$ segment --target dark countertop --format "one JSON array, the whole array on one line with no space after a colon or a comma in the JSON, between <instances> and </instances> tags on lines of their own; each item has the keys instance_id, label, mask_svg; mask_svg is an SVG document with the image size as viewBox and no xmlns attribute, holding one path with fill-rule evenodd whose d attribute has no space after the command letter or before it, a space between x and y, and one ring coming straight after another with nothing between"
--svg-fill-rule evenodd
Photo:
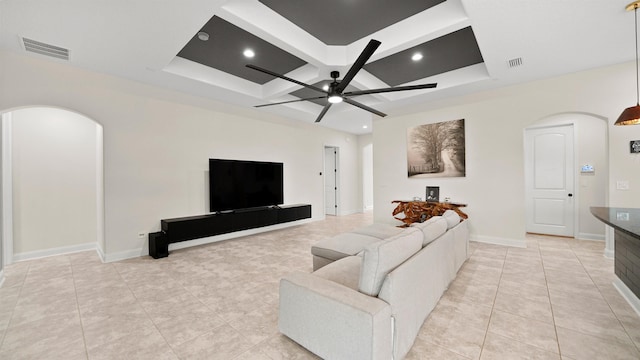
<instances>
[{"instance_id":1,"label":"dark countertop","mask_svg":"<svg viewBox=\"0 0 640 360\"><path fill-rule=\"evenodd\" d=\"M636 238L640 239L640 209L634 208L624 208L602 207L591 207L590 210L593 215L600 220L618 230L620 230Z\"/></svg>"}]
</instances>

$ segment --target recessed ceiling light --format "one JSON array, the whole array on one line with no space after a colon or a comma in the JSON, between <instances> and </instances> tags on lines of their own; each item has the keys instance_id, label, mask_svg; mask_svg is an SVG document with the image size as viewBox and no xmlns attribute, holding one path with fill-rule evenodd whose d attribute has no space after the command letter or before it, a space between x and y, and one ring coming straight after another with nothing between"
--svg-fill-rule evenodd
<instances>
[{"instance_id":1,"label":"recessed ceiling light","mask_svg":"<svg viewBox=\"0 0 640 360\"><path fill-rule=\"evenodd\" d=\"M255 55L254 51L251 49L246 49L245 51L244 49L243 55L248 58L253 58Z\"/></svg>"},{"instance_id":2,"label":"recessed ceiling light","mask_svg":"<svg viewBox=\"0 0 640 360\"><path fill-rule=\"evenodd\" d=\"M414 53L411 58L414 61L418 61L422 59L423 57L424 56L420 53Z\"/></svg>"},{"instance_id":3,"label":"recessed ceiling light","mask_svg":"<svg viewBox=\"0 0 640 360\"><path fill-rule=\"evenodd\" d=\"M330 85L326 84L321 88L325 91L328 91L329 90L329 86Z\"/></svg>"},{"instance_id":4,"label":"recessed ceiling light","mask_svg":"<svg viewBox=\"0 0 640 360\"><path fill-rule=\"evenodd\" d=\"M207 41L209 38L209 34L205 32L201 31L197 34L199 40L203 41Z\"/></svg>"}]
</instances>

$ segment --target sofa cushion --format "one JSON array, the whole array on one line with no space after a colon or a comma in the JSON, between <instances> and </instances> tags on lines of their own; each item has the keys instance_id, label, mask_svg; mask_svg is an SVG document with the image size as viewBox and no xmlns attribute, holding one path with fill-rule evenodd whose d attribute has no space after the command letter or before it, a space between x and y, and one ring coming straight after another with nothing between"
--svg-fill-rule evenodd
<instances>
[{"instance_id":1,"label":"sofa cushion","mask_svg":"<svg viewBox=\"0 0 640 360\"><path fill-rule=\"evenodd\" d=\"M369 236L377 238L381 240L387 239L402 232L404 229L388 224L384 224L377 223L369 225L350 231L353 233Z\"/></svg>"},{"instance_id":2,"label":"sofa cushion","mask_svg":"<svg viewBox=\"0 0 640 360\"><path fill-rule=\"evenodd\" d=\"M440 216L435 216L422 223L412 223L411 227L418 229L422 232L423 236L422 247L424 247L439 237L447 231L448 225L447 220Z\"/></svg>"},{"instance_id":3,"label":"sofa cushion","mask_svg":"<svg viewBox=\"0 0 640 360\"><path fill-rule=\"evenodd\" d=\"M423 236L421 230L410 228L386 240L380 241L365 247L360 274L359 285L359 291L370 296L377 296L388 273L401 264L407 259L420 250Z\"/></svg>"},{"instance_id":4,"label":"sofa cushion","mask_svg":"<svg viewBox=\"0 0 640 360\"><path fill-rule=\"evenodd\" d=\"M454 227L458 224L460 223L460 217L455 211L451 210L447 210L443 213L442 217L446 219L447 223L447 229L450 229Z\"/></svg>"},{"instance_id":5,"label":"sofa cushion","mask_svg":"<svg viewBox=\"0 0 640 360\"><path fill-rule=\"evenodd\" d=\"M322 240L311 247L311 254L332 260L337 260L351 255L355 255L363 250L365 246L380 241L380 239L371 236L352 233L343 233L336 236Z\"/></svg>"},{"instance_id":6,"label":"sofa cushion","mask_svg":"<svg viewBox=\"0 0 640 360\"><path fill-rule=\"evenodd\" d=\"M358 290L360 271L362 262L362 258L358 256L349 256L336 261L313 272L314 275L340 284L348 287L356 291Z\"/></svg>"}]
</instances>

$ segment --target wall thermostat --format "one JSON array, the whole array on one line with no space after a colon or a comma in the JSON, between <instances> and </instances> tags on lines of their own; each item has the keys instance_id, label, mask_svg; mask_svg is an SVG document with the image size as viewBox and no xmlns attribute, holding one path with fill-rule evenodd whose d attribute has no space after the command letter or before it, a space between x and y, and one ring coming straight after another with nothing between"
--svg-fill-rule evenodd
<instances>
[{"instance_id":1,"label":"wall thermostat","mask_svg":"<svg viewBox=\"0 0 640 360\"><path fill-rule=\"evenodd\" d=\"M589 164L586 164L581 167L581 173L594 173L595 171L594 167L593 166Z\"/></svg>"}]
</instances>

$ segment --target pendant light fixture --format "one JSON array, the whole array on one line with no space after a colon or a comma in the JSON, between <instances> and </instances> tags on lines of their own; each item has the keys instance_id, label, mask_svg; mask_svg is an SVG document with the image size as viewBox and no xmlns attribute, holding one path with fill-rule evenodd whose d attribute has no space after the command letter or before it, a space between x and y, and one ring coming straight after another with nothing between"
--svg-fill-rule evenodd
<instances>
[{"instance_id":1,"label":"pendant light fixture","mask_svg":"<svg viewBox=\"0 0 640 360\"><path fill-rule=\"evenodd\" d=\"M624 110L617 120L614 125L636 125L640 124L640 85L638 71L639 73L638 46L638 25L637 12L640 5L640 0L632 3L626 6L626 10L629 11L633 10L635 19L635 48L636 70L636 86L637 102L636 106L629 107Z\"/></svg>"}]
</instances>

